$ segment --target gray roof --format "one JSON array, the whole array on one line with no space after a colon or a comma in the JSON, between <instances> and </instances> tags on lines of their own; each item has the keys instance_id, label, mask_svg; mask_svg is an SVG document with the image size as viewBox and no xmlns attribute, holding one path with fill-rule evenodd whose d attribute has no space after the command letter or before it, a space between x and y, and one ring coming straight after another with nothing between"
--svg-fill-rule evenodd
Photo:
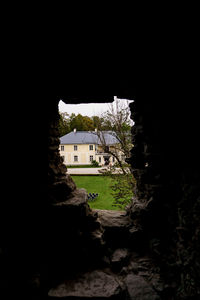
<instances>
[{"instance_id":1,"label":"gray roof","mask_svg":"<svg viewBox=\"0 0 200 300\"><path fill-rule=\"evenodd\" d=\"M60 138L60 144L102 144L101 141L96 132L86 131L80 131L74 132L74 131L65 135ZM105 140L105 144L108 145L110 145L118 143L118 141L115 136L115 133L113 132L105 131L100 133L102 134L102 135Z\"/></svg>"}]
</instances>

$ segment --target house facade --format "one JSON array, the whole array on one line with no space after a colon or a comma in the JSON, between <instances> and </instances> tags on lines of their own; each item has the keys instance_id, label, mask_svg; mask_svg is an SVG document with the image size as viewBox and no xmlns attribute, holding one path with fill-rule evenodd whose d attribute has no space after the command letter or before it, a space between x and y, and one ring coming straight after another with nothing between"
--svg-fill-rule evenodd
<instances>
[{"instance_id":1,"label":"house facade","mask_svg":"<svg viewBox=\"0 0 200 300\"><path fill-rule=\"evenodd\" d=\"M118 141L114 135L110 132L103 132L104 148L102 144L102 141L96 131L92 132L88 131L78 131L74 130L74 131L61 137L60 140L60 154L63 159L64 164L69 165L90 165L93 160L98 161L99 165L103 166L109 164L113 165L116 161L115 157L105 151L105 149L112 150L112 148L116 148ZM124 159L122 154L120 159Z\"/></svg>"}]
</instances>

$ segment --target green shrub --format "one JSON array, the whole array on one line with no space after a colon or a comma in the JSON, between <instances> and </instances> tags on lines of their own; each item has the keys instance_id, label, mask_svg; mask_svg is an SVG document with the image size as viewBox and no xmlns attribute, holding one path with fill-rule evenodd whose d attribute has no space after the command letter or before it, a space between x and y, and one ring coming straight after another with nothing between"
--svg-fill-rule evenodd
<instances>
[{"instance_id":1,"label":"green shrub","mask_svg":"<svg viewBox=\"0 0 200 300\"><path fill-rule=\"evenodd\" d=\"M91 163L93 167L99 167L99 163L95 160L91 160L93 161Z\"/></svg>"}]
</instances>

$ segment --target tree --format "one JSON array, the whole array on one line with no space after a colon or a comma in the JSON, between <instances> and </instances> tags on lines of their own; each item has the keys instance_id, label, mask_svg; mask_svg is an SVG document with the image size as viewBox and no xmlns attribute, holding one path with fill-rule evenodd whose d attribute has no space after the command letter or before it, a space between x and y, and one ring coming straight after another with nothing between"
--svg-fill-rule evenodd
<instances>
[{"instance_id":1,"label":"tree","mask_svg":"<svg viewBox=\"0 0 200 300\"><path fill-rule=\"evenodd\" d=\"M102 128L104 120L102 117L96 116L92 116L91 118L93 122L93 126L95 129L99 129Z\"/></svg>"},{"instance_id":2,"label":"tree","mask_svg":"<svg viewBox=\"0 0 200 300\"><path fill-rule=\"evenodd\" d=\"M106 153L110 154L116 159L117 163L104 170L103 175L112 177L112 183L111 187L113 192L114 202L114 206L119 206L117 207L123 208L129 203L130 203L133 196L133 193L135 182L133 175L131 173L130 166L127 161L130 156L130 152L132 147L131 128L131 123L129 107L127 101L120 102L119 99L116 99L115 103L110 105L109 110L105 113L103 117L104 121L99 129L96 134L98 135L101 145ZM108 130L110 135L111 134L117 139L117 143L111 146L107 144L107 140L106 135ZM125 160L122 159L124 156Z\"/></svg>"},{"instance_id":3,"label":"tree","mask_svg":"<svg viewBox=\"0 0 200 300\"><path fill-rule=\"evenodd\" d=\"M59 135L60 137L70 132L71 130L69 120L69 114L65 112L64 113L60 113L60 116L58 125Z\"/></svg>"},{"instance_id":4,"label":"tree","mask_svg":"<svg viewBox=\"0 0 200 300\"><path fill-rule=\"evenodd\" d=\"M96 117L96 119L91 118L87 116L83 116L80 114L76 115L73 113L70 115L65 112L66 113L60 113L59 126L58 124L59 135L62 136L72 131L76 128L78 132L79 131L92 131L96 128L94 120L97 122L98 117Z\"/></svg>"},{"instance_id":5,"label":"tree","mask_svg":"<svg viewBox=\"0 0 200 300\"><path fill-rule=\"evenodd\" d=\"M131 128L131 123L129 107L127 101L120 102L119 99L116 99L115 103L110 105L109 110L102 116L103 122L100 122L97 133L96 133L105 152L115 157L116 160L123 173L126 174L128 165L122 158L123 157L127 159L130 157L130 151L132 147ZM118 142L110 147L107 143L107 139L106 136L108 132L116 138Z\"/></svg>"},{"instance_id":6,"label":"tree","mask_svg":"<svg viewBox=\"0 0 200 300\"><path fill-rule=\"evenodd\" d=\"M83 115L79 114L77 116L74 114L73 113L70 117L70 125L71 131L76 128L78 132L79 131L90 131L94 130L94 126L93 121L90 117L86 116L81 116Z\"/></svg>"},{"instance_id":7,"label":"tree","mask_svg":"<svg viewBox=\"0 0 200 300\"><path fill-rule=\"evenodd\" d=\"M111 166L103 175L108 176L112 179L111 183L112 195L114 199L113 206L116 206L120 208L120 209L124 209L128 204L130 204L134 195L135 180L132 173L130 172L122 173L121 170Z\"/></svg>"}]
</instances>

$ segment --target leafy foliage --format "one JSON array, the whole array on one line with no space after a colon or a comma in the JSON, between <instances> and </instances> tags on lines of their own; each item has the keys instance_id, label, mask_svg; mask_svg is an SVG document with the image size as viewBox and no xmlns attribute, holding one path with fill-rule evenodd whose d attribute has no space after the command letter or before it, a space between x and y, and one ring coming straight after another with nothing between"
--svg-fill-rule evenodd
<instances>
[{"instance_id":1,"label":"leafy foliage","mask_svg":"<svg viewBox=\"0 0 200 300\"><path fill-rule=\"evenodd\" d=\"M91 163L93 167L99 167L99 163L95 160L94 159Z\"/></svg>"},{"instance_id":2,"label":"leafy foliage","mask_svg":"<svg viewBox=\"0 0 200 300\"><path fill-rule=\"evenodd\" d=\"M129 170L128 165L127 164L125 168L126 172L125 175L120 168L116 168L115 166L112 166L107 169L103 170L102 174L105 176L109 176L111 178L111 182L110 186L112 190L111 196L112 195L114 199L113 206L117 207L121 209L125 209L128 204L130 204L134 195L135 180L133 176L133 174L131 174Z\"/></svg>"},{"instance_id":3,"label":"leafy foliage","mask_svg":"<svg viewBox=\"0 0 200 300\"><path fill-rule=\"evenodd\" d=\"M66 113L61 113L60 116L58 125L59 135L60 136L62 136L70 132L71 130L71 128L69 120L69 115Z\"/></svg>"},{"instance_id":4,"label":"leafy foliage","mask_svg":"<svg viewBox=\"0 0 200 300\"><path fill-rule=\"evenodd\" d=\"M134 184L135 182L132 174L117 174L119 175L114 175L112 176L113 182L111 186L112 190L113 190L112 194L114 198L114 202L113 205L119 207L123 209L124 208L129 204L131 203L133 196L133 192Z\"/></svg>"},{"instance_id":5,"label":"leafy foliage","mask_svg":"<svg viewBox=\"0 0 200 300\"><path fill-rule=\"evenodd\" d=\"M60 113L60 117L58 126L59 134L60 137L72 131L76 128L77 131L94 131L96 127L97 128L100 128L102 125L104 121L103 118L101 118L97 116L90 117L86 116L82 116L81 114L76 115L73 113L70 115L66 113Z\"/></svg>"},{"instance_id":6,"label":"leafy foliage","mask_svg":"<svg viewBox=\"0 0 200 300\"><path fill-rule=\"evenodd\" d=\"M123 117L127 108L125 109L120 110L120 117L116 119L113 118L112 114L109 110L100 117L98 116L91 116L93 117L85 116L84 116L80 114L76 115L73 112L70 116L69 114L65 112L60 114L59 124L58 125L59 135L62 136L72 131L76 128L77 131L95 131L93 130L97 129L100 131L115 131L120 138L120 132L130 132L131 127L130 125L130 121L128 118L127 111L126 114L126 118Z\"/></svg>"},{"instance_id":7,"label":"leafy foliage","mask_svg":"<svg viewBox=\"0 0 200 300\"><path fill-rule=\"evenodd\" d=\"M94 126L93 121L90 117L86 116L81 116L83 115L79 114L77 116L74 114L73 113L70 117L70 124L71 132L75 127L77 130L78 131L90 131L94 130Z\"/></svg>"}]
</instances>

